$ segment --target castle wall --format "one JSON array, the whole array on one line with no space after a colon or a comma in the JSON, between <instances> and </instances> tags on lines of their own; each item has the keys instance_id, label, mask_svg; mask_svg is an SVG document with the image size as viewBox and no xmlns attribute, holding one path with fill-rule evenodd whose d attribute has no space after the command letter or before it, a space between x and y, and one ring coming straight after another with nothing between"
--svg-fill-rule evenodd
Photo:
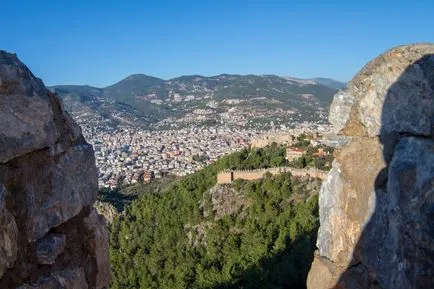
<instances>
[{"instance_id":1,"label":"castle wall","mask_svg":"<svg viewBox=\"0 0 434 289\"><path fill-rule=\"evenodd\" d=\"M229 171L227 172L222 172L218 173L217 178L217 183L220 184L227 184L232 182L231 172Z\"/></svg>"},{"instance_id":2,"label":"castle wall","mask_svg":"<svg viewBox=\"0 0 434 289\"><path fill-rule=\"evenodd\" d=\"M286 172L290 172L293 176L300 177L307 177L318 178L323 180L327 176L327 172L323 171L313 168L308 168L300 169L289 167L277 167L273 168L264 169L248 170L243 170L225 171L218 173L217 178L217 184L227 184L232 183L233 180L241 179L246 180L257 180L263 178L264 174L268 172L274 175L280 174Z\"/></svg>"}]
</instances>

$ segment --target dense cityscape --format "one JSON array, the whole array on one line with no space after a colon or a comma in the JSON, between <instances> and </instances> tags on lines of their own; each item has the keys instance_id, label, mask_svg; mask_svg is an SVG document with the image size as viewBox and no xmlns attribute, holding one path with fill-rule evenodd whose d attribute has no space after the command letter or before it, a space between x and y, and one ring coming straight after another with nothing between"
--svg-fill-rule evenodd
<instances>
[{"instance_id":1,"label":"dense cityscape","mask_svg":"<svg viewBox=\"0 0 434 289\"><path fill-rule=\"evenodd\" d=\"M171 130L151 131L127 127L116 129L104 129L100 126L82 125L83 133L89 143L93 145L95 151L96 163L99 170L99 188L113 188L142 181L146 182L153 178L160 178L166 175L184 176L192 173L215 161L221 156L241 149L250 145L262 146L268 143L279 142L275 136L292 135L296 136L302 133L321 132L327 131L328 126L307 122L299 124L294 130L283 126L270 130L250 129L224 126L202 127L193 126L178 130Z\"/></svg>"}]
</instances>

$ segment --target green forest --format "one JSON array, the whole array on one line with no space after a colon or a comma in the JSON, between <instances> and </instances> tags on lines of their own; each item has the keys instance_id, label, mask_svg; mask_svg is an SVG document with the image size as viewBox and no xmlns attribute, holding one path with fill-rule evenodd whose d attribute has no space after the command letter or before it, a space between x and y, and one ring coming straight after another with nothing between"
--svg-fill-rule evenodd
<instances>
[{"instance_id":1,"label":"green forest","mask_svg":"<svg viewBox=\"0 0 434 289\"><path fill-rule=\"evenodd\" d=\"M317 194L320 184L319 180L305 180L294 178L288 173L275 176L268 174L262 180L252 181L238 180L230 185L216 186L216 176L219 171L226 169L253 169L284 165L284 147L274 145L263 149L245 150L227 156L195 173L173 182L161 191L157 192L151 190L139 193L139 197L126 207L124 213L115 219L111 226L110 253L112 272L111 288L279 288L305 288L306 278L313 256L317 231L319 224L318 217ZM240 201L229 213L218 216L213 212L213 197L209 189L218 187L218 192L227 192L237 196Z\"/></svg>"}]
</instances>

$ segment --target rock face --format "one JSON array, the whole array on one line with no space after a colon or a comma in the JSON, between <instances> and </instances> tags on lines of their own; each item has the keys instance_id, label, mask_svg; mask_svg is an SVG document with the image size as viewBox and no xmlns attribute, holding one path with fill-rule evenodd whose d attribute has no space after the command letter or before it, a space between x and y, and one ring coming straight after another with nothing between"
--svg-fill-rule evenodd
<instances>
[{"instance_id":1,"label":"rock face","mask_svg":"<svg viewBox=\"0 0 434 289\"><path fill-rule=\"evenodd\" d=\"M39 264L51 264L55 263L57 256L63 252L65 247L66 241L66 237L64 234L60 234L48 233L36 243L36 256Z\"/></svg>"},{"instance_id":2,"label":"rock face","mask_svg":"<svg viewBox=\"0 0 434 289\"><path fill-rule=\"evenodd\" d=\"M108 241L108 234L103 221L96 213L92 206L95 201L97 192L97 171L95 165L93 148L84 139L79 128L65 111L57 96L46 89L42 81L34 76L30 71L15 55L0 50L0 288L102 288L107 286L109 281L109 267L107 251Z\"/></svg>"},{"instance_id":3,"label":"rock face","mask_svg":"<svg viewBox=\"0 0 434 289\"><path fill-rule=\"evenodd\" d=\"M120 214L116 208L116 207L111 204L110 203L97 200L94 204L94 206L97 212L105 218L106 223L110 224L113 222L114 218Z\"/></svg>"},{"instance_id":4,"label":"rock face","mask_svg":"<svg viewBox=\"0 0 434 289\"><path fill-rule=\"evenodd\" d=\"M238 211L242 207L248 207L251 203L241 191L236 191L233 186L223 186L217 184L204 194L204 198L209 198L210 202L209 206L204 206L204 215L206 216L213 214L215 220L219 220L225 216L230 215Z\"/></svg>"},{"instance_id":5,"label":"rock face","mask_svg":"<svg viewBox=\"0 0 434 289\"><path fill-rule=\"evenodd\" d=\"M318 250L308 276L307 287L312 289L333 288L434 288L434 189L434 44L416 44L395 48L381 55L366 65L345 88L336 95L330 110L330 121L341 138L346 138L337 152L333 167L322 186L319 199L320 221L317 243Z\"/></svg>"}]
</instances>

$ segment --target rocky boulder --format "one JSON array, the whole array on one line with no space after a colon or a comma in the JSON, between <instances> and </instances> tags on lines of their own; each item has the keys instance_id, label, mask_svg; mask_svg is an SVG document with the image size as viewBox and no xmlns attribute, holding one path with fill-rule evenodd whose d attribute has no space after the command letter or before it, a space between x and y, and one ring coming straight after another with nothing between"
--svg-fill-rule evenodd
<instances>
[{"instance_id":1,"label":"rocky boulder","mask_svg":"<svg viewBox=\"0 0 434 289\"><path fill-rule=\"evenodd\" d=\"M0 50L0 255L0 288L102 288L107 286L109 281L108 244L108 234L103 220L97 216L92 206L95 201L97 193L97 176L93 148L84 139L79 128L64 109L58 97L46 89L42 81L34 76L28 68L13 54Z\"/></svg>"},{"instance_id":2,"label":"rocky boulder","mask_svg":"<svg viewBox=\"0 0 434 289\"><path fill-rule=\"evenodd\" d=\"M53 264L55 261L58 255L62 253L65 247L66 241L66 237L64 234L60 234L48 233L36 243L36 256L39 264Z\"/></svg>"},{"instance_id":3,"label":"rocky boulder","mask_svg":"<svg viewBox=\"0 0 434 289\"><path fill-rule=\"evenodd\" d=\"M15 219L11 213L7 210L6 205L5 196L6 194L4 186L0 184L0 227L2 231L2 234L0 234L0 277L8 267L12 267L17 256L17 251L18 229L16 224Z\"/></svg>"},{"instance_id":4,"label":"rocky boulder","mask_svg":"<svg viewBox=\"0 0 434 289\"><path fill-rule=\"evenodd\" d=\"M319 195L320 226L317 242L318 249L308 277L307 286L312 289L333 288L434 288L434 222L434 112L434 44L416 44L397 47L386 52L367 64L351 81L344 90L337 93L330 108L330 120L340 140L333 167L323 184Z\"/></svg>"},{"instance_id":5,"label":"rocky boulder","mask_svg":"<svg viewBox=\"0 0 434 289\"><path fill-rule=\"evenodd\" d=\"M111 204L110 203L98 200L94 203L94 207L98 213L104 217L106 223L111 224L116 217L116 216L120 215L120 214L116 208L116 207Z\"/></svg>"}]
</instances>

